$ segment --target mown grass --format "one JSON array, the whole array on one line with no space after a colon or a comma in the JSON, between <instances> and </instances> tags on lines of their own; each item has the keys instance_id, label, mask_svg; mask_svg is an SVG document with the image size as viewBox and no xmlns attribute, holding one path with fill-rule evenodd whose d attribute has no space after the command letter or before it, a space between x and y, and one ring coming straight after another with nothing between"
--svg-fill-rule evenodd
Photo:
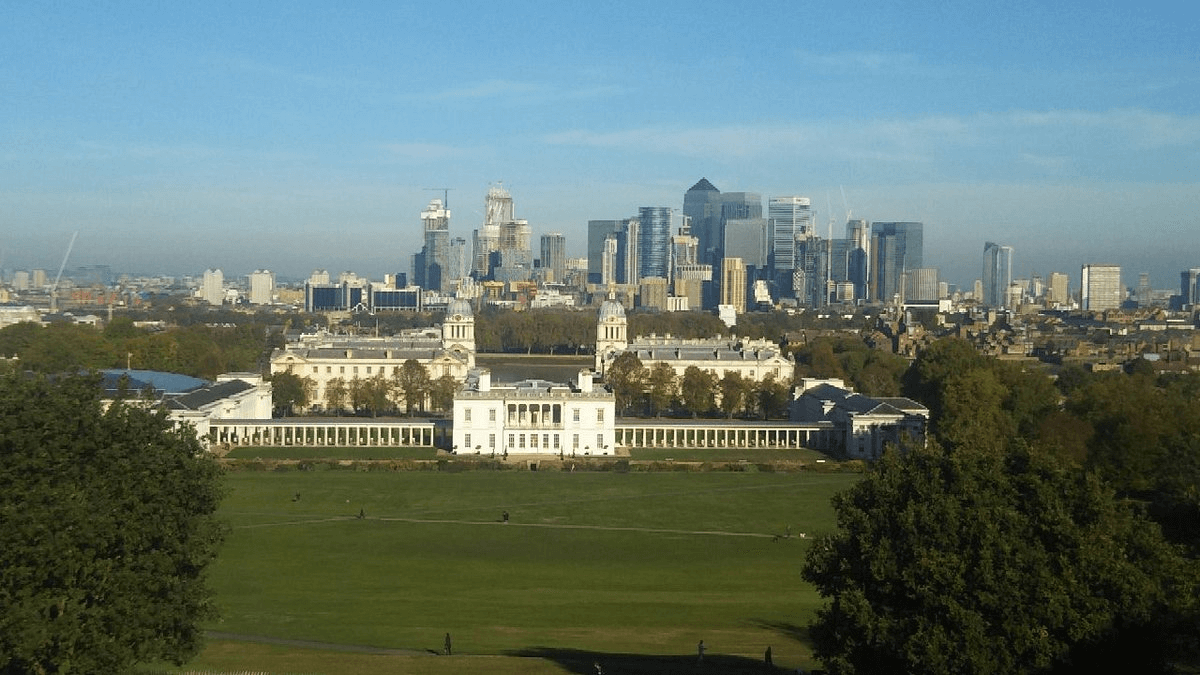
<instances>
[{"instance_id":1,"label":"mown grass","mask_svg":"<svg viewBox=\"0 0 1200 675\"><path fill-rule=\"evenodd\" d=\"M239 447L231 450L224 456L229 459L297 460L314 459L379 460L402 459L433 459L438 455L434 448L382 447L314 447L290 446L256 446L254 447Z\"/></svg>"},{"instance_id":2,"label":"mown grass","mask_svg":"<svg viewBox=\"0 0 1200 675\"><path fill-rule=\"evenodd\" d=\"M224 618L210 628L229 633L408 650L412 654L319 654L303 669L305 648L217 640L187 668L279 672L590 672L591 660L619 665L620 672L668 672L693 669L696 641L705 639L709 660L724 659L723 670L760 669L763 650L771 644L777 665L791 668L814 665L802 630L820 601L798 572L812 537L835 527L828 497L858 479L854 474L531 472L288 472L231 472L222 513L233 529L211 576ZM453 635L455 657L433 657L447 631ZM500 522L507 509L511 523Z\"/></svg>"}]
</instances>

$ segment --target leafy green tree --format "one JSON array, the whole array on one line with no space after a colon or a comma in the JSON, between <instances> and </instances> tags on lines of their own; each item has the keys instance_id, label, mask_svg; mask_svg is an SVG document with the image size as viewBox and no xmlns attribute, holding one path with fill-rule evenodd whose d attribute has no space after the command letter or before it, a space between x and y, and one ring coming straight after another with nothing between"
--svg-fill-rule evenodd
<instances>
[{"instance_id":1,"label":"leafy green tree","mask_svg":"<svg viewBox=\"0 0 1200 675\"><path fill-rule=\"evenodd\" d=\"M403 397L406 413L411 417L414 406L421 406L431 389L432 383L428 371L424 365L414 359L407 359L393 377L393 391Z\"/></svg>"},{"instance_id":2,"label":"leafy green tree","mask_svg":"<svg viewBox=\"0 0 1200 675\"><path fill-rule=\"evenodd\" d=\"M653 414L657 416L670 407L678 393L678 378L673 367L666 362L658 361L650 368L647 379L648 389L648 398Z\"/></svg>"},{"instance_id":3,"label":"leafy green tree","mask_svg":"<svg viewBox=\"0 0 1200 675\"><path fill-rule=\"evenodd\" d=\"M605 372L605 380L614 393L616 409L620 412L628 412L634 403L640 402L645 393L647 387L648 371L642 363L639 357L633 352L624 352L616 357L608 366Z\"/></svg>"},{"instance_id":4,"label":"leafy green tree","mask_svg":"<svg viewBox=\"0 0 1200 675\"><path fill-rule=\"evenodd\" d=\"M433 406L436 410L445 411L450 411L453 406L453 399L455 395L461 387L459 381L449 374L444 374L431 383L430 397Z\"/></svg>"},{"instance_id":5,"label":"leafy green tree","mask_svg":"<svg viewBox=\"0 0 1200 675\"><path fill-rule=\"evenodd\" d=\"M160 659L180 665L200 650L203 623L215 615L205 576L224 534L214 514L220 500L220 469L205 456L192 428L175 428L162 411L120 401L103 411L98 378L67 376L53 380L9 375L0 380L0 534L0 673L115 673L128 671L136 664Z\"/></svg>"},{"instance_id":6,"label":"leafy green tree","mask_svg":"<svg viewBox=\"0 0 1200 675\"><path fill-rule=\"evenodd\" d=\"M746 381L738 371L729 371L718 381L718 390L720 395L719 408L729 419L738 411L744 408L747 399L751 391L751 383Z\"/></svg>"},{"instance_id":7,"label":"leafy green tree","mask_svg":"<svg viewBox=\"0 0 1200 675\"><path fill-rule=\"evenodd\" d=\"M1150 625L1157 617L1196 602L1196 579L1154 524L1117 499L1095 475L1066 469L1048 455L1019 448L1006 453L965 446L947 450L935 445L886 454L871 474L833 500L840 530L813 543L802 573L829 602L810 628L816 654L832 673L1031 673L1088 661L1089 653L1106 652L1105 646ZM1136 654L1140 672L1152 671L1162 655L1143 644Z\"/></svg>"},{"instance_id":8,"label":"leafy green tree","mask_svg":"<svg viewBox=\"0 0 1200 675\"><path fill-rule=\"evenodd\" d=\"M296 408L306 408L310 403L315 384L310 378L299 376L291 371L275 373L271 376L273 405L277 413L289 416L294 414Z\"/></svg>"},{"instance_id":9,"label":"leafy green tree","mask_svg":"<svg viewBox=\"0 0 1200 675\"><path fill-rule=\"evenodd\" d=\"M325 410L332 411L339 415L344 409L348 400L349 388L344 378L338 377L330 380L326 383L325 392Z\"/></svg>"},{"instance_id":10,"label":"leafy green tree","mask_svg":"<svg viewBox=\"0 0 1200 675\"><path fill-rule=\"evenodd\" d=\"M758 410L764 419L775 419L786 418L788 414L788 407L791 400L790 388L787 383L778 381L773 373L769 373L764 379L756 384L753 392Z\"/></svg>"},{"instance_id":11,"label":"leafy green tree","mask_svg":"<svg viewBox=\"0 0 1200 675\"><path fill-rule=\"evenodd\" d=\"M680 395L684 407L692 413L693 417L709 413L715 408L717 379L712 371L703 370L695 366L689 366L685 369L680 386Z\"/></svg>"}]
</instances>

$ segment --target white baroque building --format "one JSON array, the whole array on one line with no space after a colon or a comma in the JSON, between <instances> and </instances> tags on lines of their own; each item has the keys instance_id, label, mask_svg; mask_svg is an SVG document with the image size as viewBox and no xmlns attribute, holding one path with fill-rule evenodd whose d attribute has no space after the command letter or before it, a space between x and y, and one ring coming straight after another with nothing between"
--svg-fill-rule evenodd
<instances>
[{"instance_id":1,"label":"white baroque building","mask_svg":"<svg viewBox=\"0 0 1200 675\"><path fill-rule=\"evenodd\" d=\"M470 303L463 299L455 299L449 305L441 328L414 329L392 337L370 337L335 335L324 332L304 335L273 352L270 361L270 373L290 372L314 383L310 398L312 407L326 408L326 394L329 383L338 378L346 382L380 376L390 379L410 358L424 365L432 380L447 375L465 383L469 371L475 367L474 319Z\"/></svg>"},{"instance_id":2,"label":"white baroque building","mask_svg":"<svg viewBox=\"0 0 1200 675\"><path fill-rule=\"evenodd\" d=\"M690 365L714 373L720 378L731 372L738 372L743 378L759 382L772 375L777 382L791 383L795 363L784 354L778 345L768 340L755 340L732 337L719 337L695 339L684 339L667 336L640 336L631 341L628 337L627 318L622 304L611 297L601 305L598 316L595 369L601 373L606 372L609 364L624 352L635 353L645 368L652 368L656 363L663 362L672 366L680 378Z\"/></svg>"},{"instance_id":3,"label":"white baroque building","mask_svg":"<svg viewBox=\"0 0 1200 675\"><path fill-rule=\"evenodd\" d=\"M453 450L459 454L588 456L615 455L615 397L601 386L594 386L591 370L582 370L575 386L531 379L513 383L493 384L488 369L474 371L466 386L454 397L453 416Z\"/></svg>"}]
</instances>

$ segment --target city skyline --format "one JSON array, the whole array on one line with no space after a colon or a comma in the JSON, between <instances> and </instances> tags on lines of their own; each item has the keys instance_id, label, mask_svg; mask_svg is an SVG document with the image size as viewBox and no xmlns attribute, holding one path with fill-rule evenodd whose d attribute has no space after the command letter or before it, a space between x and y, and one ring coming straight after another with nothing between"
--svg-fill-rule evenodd
<instances>
[{"instance_id":1,"label":"city skyline","mask_svg":"<svg viewBox=\"0 0 1200 675\"><path fill-rule=\"evenodd\" d=\"M1197 266L1193 241L1200 205L1198 78L1186 11L1165 4L951 7L904 3L863 15L841 5L762 3L731 14L723 4L698 2L579 9L520 2L502 6L448 6L423 14L378 2L346 8L300 4L169 6L22 6L11 8L0 31L0 77L7 101L0 115L0 268L56 270L73 232L80 232L69 265L108 265L118 271L184 274L220 267L231 277L267 267L282 277L303 278L314 269L353 270L373 278L404 269L420 247L421 211L434 197L449 196L451 238L467 238L482 225L487 188L503 181L535 236L561 231L571 258L586 255L588 221L630 219L645 205L681 209L683 193L703 176L724 192L810 198L816 234L842 236L847 215L876 222L923 222L926 264L960 287L979 277L979 252L986 241L1001 241L1017 250L1013 277L1065 272L1075 280L1083 263L1120 264L1126 287L1147 271L1155 288L1177 288L1179 271Z\"/></svg>"}]
</instances>

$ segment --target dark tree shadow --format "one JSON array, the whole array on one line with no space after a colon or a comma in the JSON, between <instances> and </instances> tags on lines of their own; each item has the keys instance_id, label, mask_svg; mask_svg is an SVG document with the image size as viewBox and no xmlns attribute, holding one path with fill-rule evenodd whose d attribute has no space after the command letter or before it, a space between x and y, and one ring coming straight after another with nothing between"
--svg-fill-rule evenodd
<instances>
[{"instance_id":1,"label":"dark tree shadow","mask_svg":"<svg viewBox=\"0 0 1200 675\"><path fill-rule=\"evenodd\" d=\"M656 655L600 652L563 648L533 647L506 653L511 656L537 658L553 661L569 672L579 675L596 675L595 664L600 664L604 675L661 675L709 673L714 674L741 674L784 673L789 671L780 667L765 665L764 660L706 652L702 663L698 661L697 654L677 655Z\"/></svg>"},{"instance_id":2,"label":"dark tree shadow","mask_svg":"<svg viewBox=\"0 0 1200 675\"><path fill-rule=\"evenodd\" d=\"M805 645L812 649L812 643L808 626L796 624L788 622L770 621L761 619L752 619L748 622L761 629L769 630L783 637Z\"/></svg>"}]
</instances>

